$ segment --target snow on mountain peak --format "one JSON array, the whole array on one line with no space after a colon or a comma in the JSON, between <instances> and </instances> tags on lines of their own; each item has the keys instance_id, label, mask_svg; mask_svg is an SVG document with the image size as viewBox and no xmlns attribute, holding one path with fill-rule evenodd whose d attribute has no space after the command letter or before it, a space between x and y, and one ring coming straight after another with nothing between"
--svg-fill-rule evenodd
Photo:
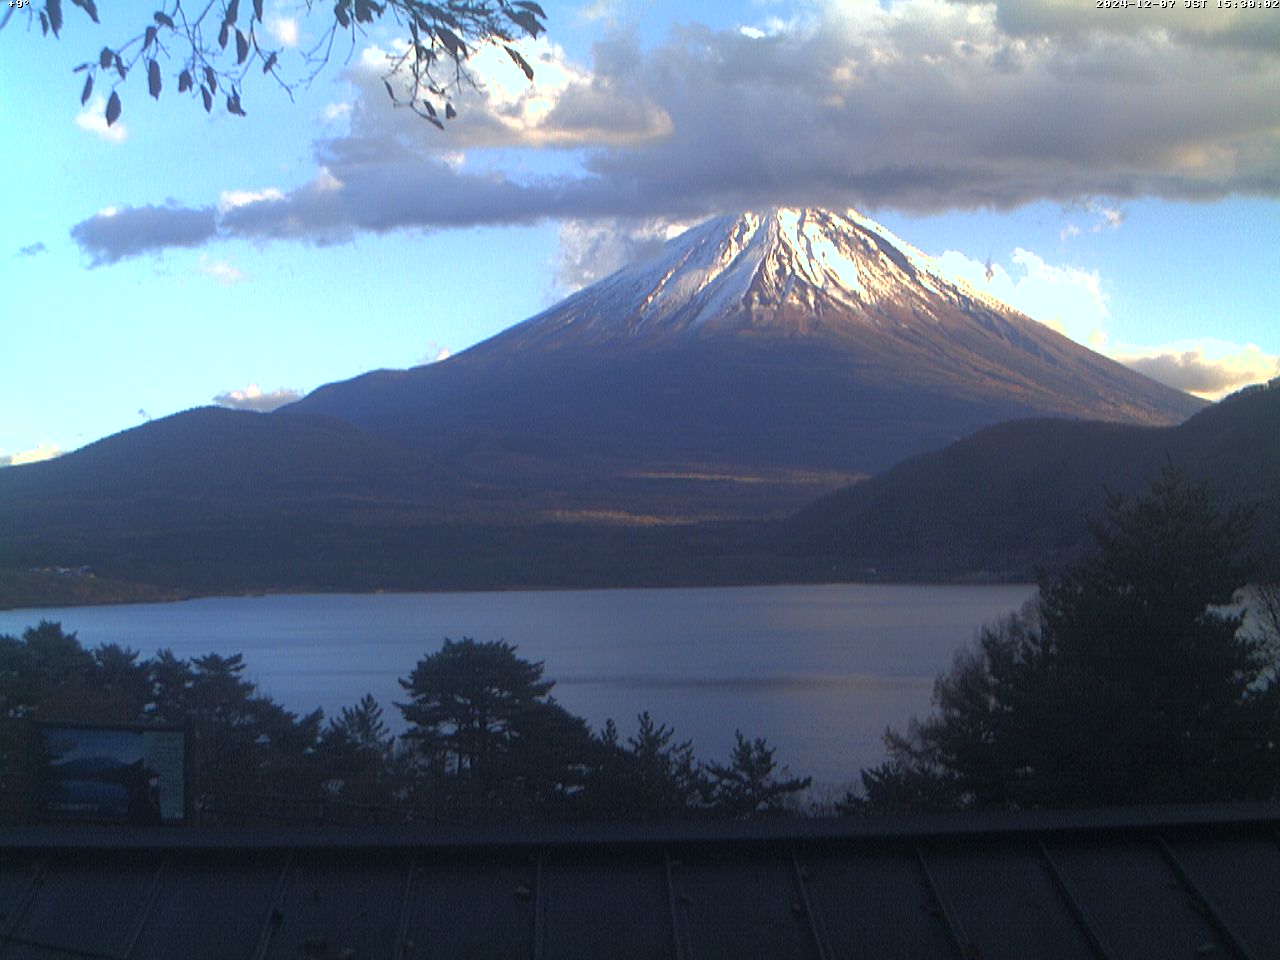
<instances>
[{"instance_id":1,"label":"snow on mountain peak","mask_svg":"<svg viewBox=\"0 0 1280 960\"><path fill-rule=\"evenodd\" d=\"M758 328L779 315L819 317L839 307L847 322L877 323L887 304L899 305L928 320L939 298L954 303L977 300L989 307L996 303L945 275L934 260L852 209L841 213L819 209L781 208L714 218L669 241L654 258L626 267L526 322L539 331L573 326L580 332L605 336L654 334L738 326L747 322Z\"/></svg>"}]
</instances>

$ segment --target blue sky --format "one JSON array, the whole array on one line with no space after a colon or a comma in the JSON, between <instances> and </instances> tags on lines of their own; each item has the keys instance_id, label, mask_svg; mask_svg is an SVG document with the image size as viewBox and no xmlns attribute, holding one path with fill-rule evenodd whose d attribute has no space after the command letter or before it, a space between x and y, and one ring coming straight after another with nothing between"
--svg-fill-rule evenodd
<instances>
[{"instance_id":1,"label":"blue sky","mask_svg":"<svg viewBox=\"0 0 1280 960\"><path fill-rule=\"evenodd\" d=\"M1176 385L1211 396L1280 373L1280 15L1209 10L1106 15L1074 0L621 3L593 0L547 5L549 35L520 47L536 71L533 85L497 50L478 50L470 61L482 86L455 96L460 115L443 134L387 101L382 59L401 39L385 24L341 50L314 82L288 95L254 67L243 85L244 119L177 93L178 60L160 60L165 89L154 103L141 68L119 86L124 112L112 128L101 118L111 81L104 70L86 107L74 66L133 36L150 16L140 5L119 5L96 26L68 3L61 39L46 38L20 10L0 34L0 158L11 179L0 206L7 250L0 250L0 463L27 462L192 406L216 402L259 408L369 369L427 363L500 331L706 215L786 203L858 207L968 280L1083 342ZM287 78L303 72L299 55L324 21L295 2L266 0L262 42L278 49Z\"/></svg>"}]
</instances>

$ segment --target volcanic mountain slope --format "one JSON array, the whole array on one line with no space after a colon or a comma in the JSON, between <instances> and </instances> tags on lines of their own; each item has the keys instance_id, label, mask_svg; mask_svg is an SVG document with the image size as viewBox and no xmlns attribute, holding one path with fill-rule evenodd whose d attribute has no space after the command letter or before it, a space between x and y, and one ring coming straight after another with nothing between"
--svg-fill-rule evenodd
<instances>
[{"instance_id":1,"label":"volcanic mountain slope","mask_svg":"<svg viewBox=\"0 0 1280 960\"><path fill-rule=\"evenodd\" d=\"M999 420L1049 415L1154 425L1177 423L1204 405L1071 342L1043 325L943 275L934 262L859 214L786 209L714 219L669 242L657 257L608 277L533 318L441 363L405 371L381 371L323 387L275 416L321 413L423 449L482 486L518 489L541 516L634 515L697 519L731 516L778 516L849 480L878 472L908 456L939 447Z\"/></svg>"},{"instance_id":2,"label":"volcanic mountain slope","mask_svg":"<svg viewBox=\"0 0 1280 960\"><path fill-rule=\"evenodd\" d=\"M1133 373L944 276L929 259L856 214L782 210L714 220L671 241L654 260L625 269L521 324L444 362L407 371L378 372L321 388L298 403L268 415L197 409L127 431L53 461L0 470L0 603L28 605L68 593L57 569L88 567L119 584L95 598L139 598L136 587L194 593L274 589L425 589L528 586L678 585L815 579L832 571L824 551L779 556L769 539L770 524L832 489L1001 420L1051 415L1145 425L1178 423L1204 404Z\"/></svg>"}]
</instances>

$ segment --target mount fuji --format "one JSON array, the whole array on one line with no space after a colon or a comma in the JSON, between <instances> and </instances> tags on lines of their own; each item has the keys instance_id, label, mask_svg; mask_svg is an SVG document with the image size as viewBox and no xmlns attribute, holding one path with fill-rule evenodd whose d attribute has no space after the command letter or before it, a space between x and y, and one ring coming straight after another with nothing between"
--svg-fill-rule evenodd
<instances>
[{"instance_id":1,"label":"mount fuji","mask_svg":"<svg viewBox=\"0 0 1280 960\"><path fill-rule=\"evenodd\" d=\"M1114 363L945 275L936 263L856 213L780 210L714 219L672 240L653 259L626 268L522 323L441 363L403 371L378 371L327 386L269 415L203 407L148 423L53 460L0 471L0 605L38 606L187 594L274 590L473 589L480 587L666 585L795 581L836 576L830 556L780 548L783 518L839 488L1002 421L1059 416L1110 432L1180 423L1205 404ZM908 465L863 487L880 497L858 513L844 494L808 515L818 526L869 531L888 484L912 493L892 515L911 519L921 501L978 502L998 513L1006 485L983 480L952 496ZM923 571L939 549L922 547L898 566ZM1070 449L1052 439L1042 444L1062 462ZM88 567L95 578L68 577L58 571ZM1029 428L1016 436L1058 436L1051 429ZM879 555L866 544L862 566L877 565ZM1009 478L1027 475L996 455Z\"/></svg>"},{"instance_id":2,"label":"mount fuji","mask_svg":"<svg viewBox=\"0 0 1280 960\"><path fill-rule=\"evenodd\" d=\"M459 471L466 482L525 514L554 519L590 518L696 520L783 515L836 486L881 471L907 456L939 448L994 422L1045 415L1152 425L1180 423L1204 403L1133 372L944 274L936 262L856 212L782 209L713 219L668 242L653 259L623 269L541 313L443 362L404 371L379 371L323 387L274 415L323 414L397 441Z\"/></svg>"}]
</instances>

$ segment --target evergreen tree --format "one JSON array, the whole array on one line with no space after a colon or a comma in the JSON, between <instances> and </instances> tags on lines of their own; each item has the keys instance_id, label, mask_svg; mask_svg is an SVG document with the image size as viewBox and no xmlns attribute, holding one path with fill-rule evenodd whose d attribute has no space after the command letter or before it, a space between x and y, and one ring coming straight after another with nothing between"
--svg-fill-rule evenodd
<instances>
[{"instance_id":1,"label":"evergreen tree","mask_svg":"<svg viewBox=\"0 0 1280 960\"><path fill-rule=\"evenodd\" d=\"M787 811L787 802L811 785L812 779L787 777L788 770L779 771L785 779L776 778L777 764L774 758L776 750L768 746L764 738L749 740L735 730L735 746L728 766L710 762L706 767L710 782L711 808L718 814L736 818L746 818L762 814L774 814Z\"/></svg>"},{"instance_id":2,"label":"evergreen tree","mask_svg":"<svg viewBox=\"0 0 1280 960\"><path fill-rule=\"evenodd\" d=\"M197 796L312 796L319 790L320 772L314 758L323 715L319 709L300 718L269 698L258 695L256 685L244 677L244 656L210 654L185 662L168 651L162 651L149 665L153 699L149 716L157 720L187 724L191 734L193 783Z\"/></svg>"},{"instance_id":3,"label":"evergreen tree","mask_svg":"<svg viewBox=\"0 0 1280 960\"><path fill-rule=\"evenodd\" d=\"M366 694L355 706L342 708L339 716L331 720L321 736L317 749L317 761L327 792L343 801L365 805L392 806L398 798L399 788L394 738L383 718L383 710L372 694Z\"/></svg>"},{"instance_id":4,"label":"evergreen tree","mask_svg":"<svg viewBox=\"0 0 1280 960\"><path fill-rule=\"evenodd\" d=\"M1277 790L1278 690L1264 643L1241 632L1243 615L1230 607L1250 578L1243 559L1249 532L1248 511L1217 509L1206 486L1188 484L1179 472L1167 467L1145 496L1135 501L1109 497L1107 523L1095 527L1093 552L1055 581L1043 583L1037 605L982 633L977 650L965 652L934 688L935 715L903 735L889 734L890 761L862 775L869 804L880 808L950 802L1019 807L1209 801L1274 798Z\"/></svg>"},{"instance_id":5,"label":"evergreen tree","mask_svg":"<svg viewBox=\"0 0 1280 960\"><path fill-rule=\"evenodd\" d=\"M414 746L419 796L436 805L440 791L447 796L447 816L527 818L563 804L564 798L575 792L582 782L589 759L590 735L584 722L565 711L550 697L553 681L543 679L544 663L519 659L515 647L503 641L481 643L465 637L459 643L446 639L441 649L419 661L409 678L399 680L411 700L398 705L410 726L404 738Z\"/></svg>"},{"instance_id":6,"label":"evergreen tree","mask_svg":"<svg viewBox=\"0 0 1280 960\"><path fill-rule=\"evenodd\" d=\"M596 761L587 784L586 801L589 814L598 819L640 820L682 818L705 811L710 795L710 784L701 765L695 760L691 741L674 741L674 729L656 722L647 711L639 715L637 733L622 744L615 724L610 719L596 743Z\"/></svg>"},{"instance_id":7,"label":"evergreen tree","mask_svg":"<svg viewBox=\"0 0 1280 960\"><path fill-rule=\"evenodd\" d=\"M554 682L542 679L544 664L525 661L515 655L516 648L504 641L478 643L468 637L456 642L446 638L441 650L420 660L408 679L400 679L400 685L411 697L410 703L398 705L410 726L408 737L418 743L420 751L438 757L447 771L463 776L479 774L493 768L514 743L516 726L535 703L545 702Z\"/></svg>"}]
</instances>

